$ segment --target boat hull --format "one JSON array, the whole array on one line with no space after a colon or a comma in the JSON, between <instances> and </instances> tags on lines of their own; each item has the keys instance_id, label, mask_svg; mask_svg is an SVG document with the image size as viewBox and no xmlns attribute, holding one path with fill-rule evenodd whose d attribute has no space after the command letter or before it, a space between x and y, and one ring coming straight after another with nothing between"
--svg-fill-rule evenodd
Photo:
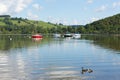
<instances>
[{"instance_id":1,"label":"boat hull","mask_svg":"<svg viewBox=\"0 0 120 80\"><path fill-rule=\"evenodd\" d=\"M81 34L74 34L73 37L74 39L78 39L81 38Z\"/></svg>"},{"instance_id":2,"label":"boat hull","mask_svg":"<svg viewBox=\"0 0 120 80\"><path fill-rule=\"evenodd\" d=\"M72 34L64 34L64 37L72 37Z\"/></svg>"},{"instance_id":3,"label":"boat hull","mask_svg":"<svg viewBox=\"0 0 120 80\"><path fill-rule=\"evenodd\" d=\"M32 35L32 38L43 38L43 36L38 34L34 35Z\"/></svg>"},{"instance_id":4,"label":"boat hull","mask_svg":"<svg viewBox=\"0 0 120 80\"><path fill-rule=\"evenodd\" d=\"M62 37L61 36L61 34L53 34L53 37L58 38Z\"/></svg>"}]
</instances>

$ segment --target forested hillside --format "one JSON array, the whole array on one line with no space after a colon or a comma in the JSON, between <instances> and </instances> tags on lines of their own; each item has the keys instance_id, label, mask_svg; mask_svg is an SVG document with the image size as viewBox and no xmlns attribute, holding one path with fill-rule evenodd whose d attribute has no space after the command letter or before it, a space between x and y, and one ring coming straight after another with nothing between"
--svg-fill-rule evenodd
<instances>
[{"instance_id":1,"label":"forested hillside","mask_svg":"<svg viewBox=\"0 0 120 80\"><path fill-rule=\"evenodd\" d=\"M66 26L60 23L61 24L54 24L49 22L37 21L31 20L20 18L13 18L8 15L6 15L0 16L0 34L28 34L41 33L45 34L50 33L60 33L62 34L67 32L74 33L84 33L99 34L99 33L106 34L120 34L120 14L119 14L103 19L102 19L86 25L72 25Z\"/></svg>"},{"instance_id":2,"label":"forested hillside","mask_svg":"<svg viewBox=\"0 0 120 80\"><path fill-rule=\"evenodd\" d=\"M98 21L96 21L90 24L85 25L85 31L82 32L89 33L98 33L111 34L115 33L119 34L120 32L120 14L118 14L104 19L102 19Z\"/></svg>"},{"instance_id":3,"label":"forested hillside","mask_svg":"<svg viewBox=\"0 0 120 80\"><path fill-rule=\"evenodd\" d=\"M8 16L3 15L5 16L0 16L0 34L27 34L42 33L46 33L44 34L51 33L57 33L55 32L59 33L63 33L66 32L67 28L68 27L61 24L53 24L49 22L37 21L31 20L20 18L13 18L7 15Z\"/></svg>"}]
</instances>

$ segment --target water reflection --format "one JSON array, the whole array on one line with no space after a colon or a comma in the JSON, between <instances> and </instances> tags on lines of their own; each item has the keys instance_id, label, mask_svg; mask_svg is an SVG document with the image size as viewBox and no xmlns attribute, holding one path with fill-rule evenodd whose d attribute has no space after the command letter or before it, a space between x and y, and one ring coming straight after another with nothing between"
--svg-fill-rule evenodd
<instances>
[{"instance_id":1,"label":"water reflection","mask_svg":"<svg viewBox=\"0 0 120 80\"><path fill-rule=\"evenodd\" d=\"M20 48L34 46L41 44L41 45L49 43L52 41L51 38L44 38L44 40L36 38L36 39L31 38L30 35L0 35L0 42L1 46L0 44L0 50L5 50L3 51L9 50L15 48Z\"/></svg>"},{"instance_id":2,"label":"water reflection","mask_svg":"<svg viewBox=\"0 0 120 80\"><path fill-rule=\"evenodd\" d=\"M1 43L0 48L0 50L8 50L13 48L17 48L28 47L38 44L36 45L42 44L40 45L48 44L52 44L50 43L54 40L55 41L59 41L61 44L61 41L67 41L67 42L71 41L71 38L66 38L64 39L60 38L54 39L56 38L44 38L44 40L43 40L39 38L32 39L29 35L0 35L0 45ZM80 38L82 39L91 40L95 43L94 44L98 45L102 47L110 48L116 50L118 50L119 52L120 48L120 36L111 36L95 35L84 35ZM78 40L73 40L76 41L80 41ZM117 53L119 53L118 51Z\"/></svg>"},{"instance_id":3,"label":"water reflection","mask_svg":"<svg viewBox=\"0 0 120 80\"><path fill-rule=\"evenodd\" d=\"M120 51L120 36L108 35L85 35L81 37L83 38L81 39L93 40L94 42L94 44L107 48L108 48Z\"/></svg>"},{"instance_id":4,"label":"water reflection","mask_svg":"<svg viewBox=\"0 0 120 80\"><path fill-rule=\"evenodd\" d=\"M18 53L17 55L11 56L7 56L6 54L0 55L0 75L1 73L0 78L2 80L42 80L40 79L45 80L56 80L63 79L68 80L66 79L74 80L72 79L81 80L93 78L90 76L82 76L79 70L73 70L77 68L76 67L68 66L49 66L48 64L48 67L45 67L41 66L45 64L42 64L41 58L33 58L37 56L32 57L33 55L25 54L25 55L22 53ZM31 60L31 56L32 58Z\"/></svg>"},{"instance_id":5,"label":"water reflection","mask_svg":"<svg viewBox=\"0 0 120 80\"><path fill-rule=\"evenodd\" d=\"M26 36L9 36L13 39L11 40L6 36L0 36L0 44L1 42L0 49L0 79L3 80L118 80L120 79L119 75L120 75L119 69L120 71L120 55L118 54L112 54L120 51L118 50L120 49L115 49L114 47L108 47L107 43L103 44L106 39L105 37L87 36L83 36L82 39L76 39L78 40L72 39L66 39L56 38L58 39L50 38L45 38L41 40L36 41ZM83 68L88 70L84 74L83 75L81 67L85 67ZM114 38L110 38L107 42L111 42L116 40L120 41L118 39L112 40L110 40ZM94 71L90 72L90 69ZM112 48L113 49L115 50L113 52ZM118 43L116 42L116 44L120 44ZM113 46L113 44L109 45Z\"/></svg>"}]
</instances>

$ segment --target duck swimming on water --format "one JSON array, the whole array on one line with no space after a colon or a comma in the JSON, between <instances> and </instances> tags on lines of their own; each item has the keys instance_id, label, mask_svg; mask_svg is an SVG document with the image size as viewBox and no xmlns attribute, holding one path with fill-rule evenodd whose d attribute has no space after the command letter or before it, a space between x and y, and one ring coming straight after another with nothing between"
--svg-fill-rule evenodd
<instances>
[{"instance_id":1,"label":"duck swimming on water","mask_svg":"<svg viewBox=\"0 0 120 80\"><path fill-rule=\"evenodd\" d=\"M82 66L82 74L83 74L88 71L88 69L84 69Z\"/></svg>"},{"instance_id":2,"label":"duck swimming on water","mask_svg":"<svg viewBox=\"0 0 120 80\"><path fill-rule=\"evenodd\" d=\"M84 69L82 66L82 74L87 73L85 72L91 73L94 71L91 69Z\"/></svg>"},{"instance_id":3,"label":"duck swimming on water","mask_svg":"<svg viewBox=\"0 0 120 80\"><path fill-rule=\"evenodd\" d=\"M88 69L88 73L92 73L94 71L92 69Z\"/></svg>"}]
</instances>

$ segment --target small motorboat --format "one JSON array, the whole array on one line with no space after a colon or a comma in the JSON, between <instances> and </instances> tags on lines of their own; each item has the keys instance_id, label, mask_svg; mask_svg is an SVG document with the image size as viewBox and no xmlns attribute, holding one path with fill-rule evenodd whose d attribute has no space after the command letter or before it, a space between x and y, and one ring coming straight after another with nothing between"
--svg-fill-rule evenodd
<instances>
[{"instance_id":1,"label":"small motorboat","mask_svg":"<svg viewBox=\"0 0 120 80\"><path fill-rule=\"evenodd\" d=\"M72 37L72 34L64 34L64 37Z\"/></svg>"},{"instance_id":2,"label":"small motorboat","mask_svg":"<svg viewBox=\"0 0 120 80\"><path fill-rule=\"evenodd\" d=\"M81 38L81 34L73 34L73 38L76 39L77 39Z\"/></svg>"},{"instance_id":3,"label":"small motorboat","mask_svg":"<svg viewBox=\"0 0 120 80\"><path fill-rule=\"evenodd\" d=\"M34 34L36 35L32 35L32 38L43 38L43 36L39 34Z\"/></svg>"},{"instance_id":4,"label":"small motorboat","mask_svg":"<svg viewBox=\"0 0 120 80\"><path fill-rule=\"evenodd\" d=\"M53 37L58 38L62 37L61 36L61 34L53 34Z\"/></svg>"}]
</instances>

